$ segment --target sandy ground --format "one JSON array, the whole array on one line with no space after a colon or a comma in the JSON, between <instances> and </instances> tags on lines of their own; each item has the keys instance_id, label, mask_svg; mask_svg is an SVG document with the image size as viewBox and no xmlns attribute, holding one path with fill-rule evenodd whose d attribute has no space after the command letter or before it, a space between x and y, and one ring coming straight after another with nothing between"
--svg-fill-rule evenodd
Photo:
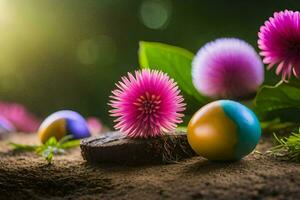
<instances>
[{"instance_id":1,"label":"sandy ground","mask_svg":"<svg viewBox=\"0 0 300 200\"><path fill-rule=\"evenodd\" d=\"M236 199L300 199L300 163L279 161L269 156L253 153L240 161L231 163L218 163L210 162L200 157L196 157L174 164L135 167L110 165L89 166L81 157L79 147L64 155L56 157L53 164L49 165L41 158L31 153L13 153L8 146L6 141L1 141L0 146L0 199L123 199ZM12 136L9 141L34 143L38 139L33 135L25 137L21 134ZM263 138L256 150L263 152L271 146L271 138Z\"/></svg>"}]
</instances>

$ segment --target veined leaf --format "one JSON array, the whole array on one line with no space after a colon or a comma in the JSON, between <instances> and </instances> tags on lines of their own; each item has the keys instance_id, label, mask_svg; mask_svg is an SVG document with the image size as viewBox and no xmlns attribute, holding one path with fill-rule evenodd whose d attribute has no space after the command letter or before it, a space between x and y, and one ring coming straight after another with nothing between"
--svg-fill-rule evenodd
<instances>
[{"instance_id":1,"label":"veined leaf","mask_svg":"<svg viewBox=\"0 0 300 200\"><path fill-rule=\"evenodd\" d=\"M292 80L288 83L282 82L274 86L263 86L259 91L256 97L254 102L255 110L261 119L265 119L270 120L270 119L279 118L283 121L288 121L300 123L300 80Z\"/></svg>"},{"instance_id":2,"label":"veined leaf","mask_svg":"<svg viewBox=\"0 0 300 200\"><path fill-rule=\"evenodd\" d=\"M201 106L208 102L208 98L201 95L195 88L192 81L191 69L192 65L192 61L194 54L184 49L170 45L152 42L140 42L139 53L139 63L142 68L147 68L160 70L166 73L177 82L180 89L181 89L186 100L192 100L195 105L195 99L197 102L197 107ZM188 102L188 106L192 103Z\"/></svg>"}]
</instances>

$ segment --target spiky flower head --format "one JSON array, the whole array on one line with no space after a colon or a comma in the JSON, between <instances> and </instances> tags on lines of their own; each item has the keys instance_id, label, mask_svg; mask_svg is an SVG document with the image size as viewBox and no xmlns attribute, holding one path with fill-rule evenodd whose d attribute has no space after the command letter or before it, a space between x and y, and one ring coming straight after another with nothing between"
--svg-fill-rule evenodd
<instances>
[{"instance_id":1,"label":"spiky flower head","mask_svg":"<svg viewBox=\"0 0 300 200\"><path fill-rule=\"evenodd\" d=\"M193 82L196 88L200 93L213 98L238 98L246 96L256 91L256 90L262 83L264 79L264 71L262 61L251 45L242 40L235 38L221 38L206 44L199 50L192 63L192 74Z\"/></svg>"},{"instance_id":2,"label":"spiky flower head","mask_svg":"<svg viewBox=\"0 0 300 200\"><path fill-rule=\"evenodd\" d=\"M180 91L175 81L169 78L168 75L160 71L145 69L140 71L136 71L134 75L129 72L127 77L122 77L120 81L116 84L117 87L114 91L113 89L110 104L114 109L110 110L111 116L116 117L116 123L115 128L130 137L141 137L143 138L161 136L163 133L171 131L175 129L178 123L181 123L183 115L181 112L185 110L184 98L180 95Z\"/></svg>"},{"instance_id":3,"label":"spiky flower head","mask_svg":"<svg viewBox=\"0 0 300 200\"><path fill-rule=\"evenodd\" d=\"M268 65L268 69L271 69L273 66L278 64L276 71L276 75L282 74L282 79L286 80L290 78L293 71L295 76L300 77L300 14L297 10L296 12L292 11L285 10L280 12L275 12L273 17L270 17L268 21L266 21L264 25L260 27L258 45L261 50L260 55L264 56L263 62Z\"/></svg>"}]
</instances>

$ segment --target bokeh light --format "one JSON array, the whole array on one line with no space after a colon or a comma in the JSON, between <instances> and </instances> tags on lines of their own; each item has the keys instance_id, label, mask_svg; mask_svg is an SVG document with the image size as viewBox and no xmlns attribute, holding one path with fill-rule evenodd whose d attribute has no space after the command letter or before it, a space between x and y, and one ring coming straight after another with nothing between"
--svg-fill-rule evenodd
<instances>
[{"instance_id":1,"label":"bokeh light","mask_svg":"<svg viewBox=\"0 0 300 200\"><path fill-rule=\"evenodd\" d=\"M97 37L83 40L80 43L77 50L77 54L78 58L82 64L87 65L93 64L97 62L97 61L101 63L101 64L108 65L113 64L115 60L117 51L117 47L113 39L110 37L106 35L102 35Z\"/></svg>"},{"instance_id":2,"label":"bokeh light","mask_svg":"<svg viewBox=\"0 0 300 200\"><path fill-rule=\"evenodd\" d=\"M157 0L146 0L141 4L140 11L140 18L143 24L147 27L151 29L162 29L166 28L170 19L172 10L171 7L171 2L167 1Z\"/></svg>"}]
</instances>

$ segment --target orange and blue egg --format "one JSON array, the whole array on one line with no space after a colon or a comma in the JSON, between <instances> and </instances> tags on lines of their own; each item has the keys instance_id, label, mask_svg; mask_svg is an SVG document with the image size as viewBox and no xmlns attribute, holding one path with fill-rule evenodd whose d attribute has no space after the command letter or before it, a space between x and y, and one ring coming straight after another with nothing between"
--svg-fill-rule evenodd
<instances>
[{"instance_id":1,"label":"orange and blue egg","mask_svg":"<svg viewBox=\"0 0 300 200\"><path fill-rule=\"evenodd\" d=\"M188 141L193 150L198 154L210 160L219 161L239 160L253 151L258 143L261 135L261 131L260 124L255 114L247 107L237 102L229 100L219 100L208 104L196 112L193 116L188 125Z\"/></svg>"},{"instance_id":2,"label":"orange and blue egg","mask_svg":"<svg viewBox=\"0 0 300 200\"><path fill-rule=\"evenodd\" d=\"M78 113L74 111L68 110L63 110L54 113L47 117L40 126L38 133L41 142L44 143L51 137L55 136L57 140L59 140L65 136L67 135L71 135L74 139L78 139L85 138L90 136L90 132L88 128L88 126L85 119Z\"/></svg>"}]
</instances>

